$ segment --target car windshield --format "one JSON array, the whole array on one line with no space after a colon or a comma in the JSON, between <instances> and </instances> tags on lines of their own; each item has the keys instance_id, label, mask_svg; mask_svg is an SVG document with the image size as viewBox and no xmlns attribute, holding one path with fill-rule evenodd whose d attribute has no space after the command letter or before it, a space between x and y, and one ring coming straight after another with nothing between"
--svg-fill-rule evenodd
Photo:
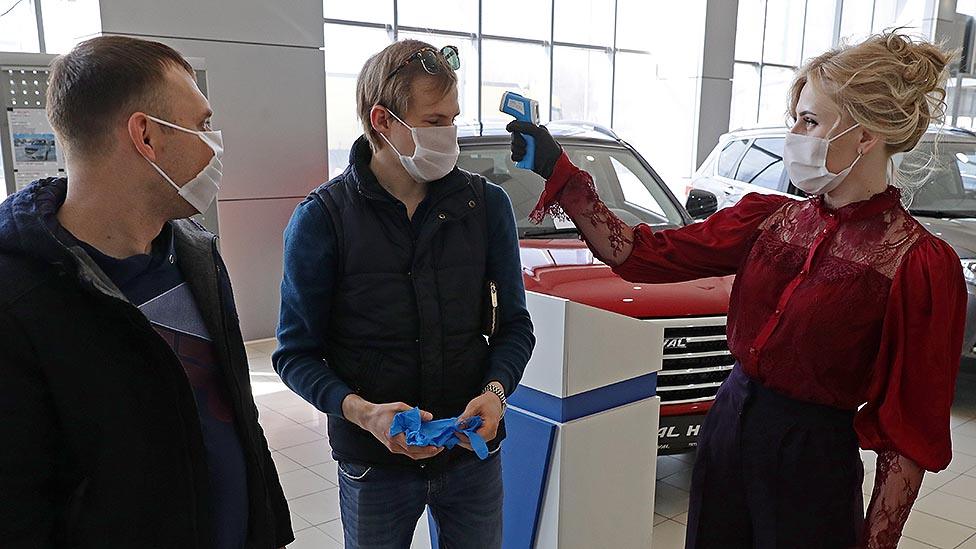
<instances>
[{"instance_id":1,"label":"car windshield","mask_svg":"<svg viewBox=\"0 0 976 549\"><path fill-rule=\"evenodd\" d=\"M573 163L590 173L601 197L612 211L629 226L645 223L657 228L676 227L685 224L682 215L663 188L663 183L658 181L628 149L614 147L577 145L565 145L564 149ZM576 238L577 232L572 223L547 217L541 225L534 225L528 219L544 187L544 180L534 172L516 168L510 156L510 147L501 145L481 145L477 143L462 145L458 164L460 168L480 175L505 189L513 203L519 233L522 238L550 238L564 235L569 238Z\"/></svg>"},{"instance_id":2,"label":"car windshield","mask_svg":"<svg viewBox=\"0 0 976 549\"><path fill-rule=\"evenodd\" d=\"M952 142L942 141L935 147L937 154L932 156L933 142L924 140L916 149L904 154L895 155L893 159L903 178L925 181L924 185L914 194L909 209L915 215L929 217L944 217L951 218L976 217L976 142Z\"/></svg>"}]
</instances>

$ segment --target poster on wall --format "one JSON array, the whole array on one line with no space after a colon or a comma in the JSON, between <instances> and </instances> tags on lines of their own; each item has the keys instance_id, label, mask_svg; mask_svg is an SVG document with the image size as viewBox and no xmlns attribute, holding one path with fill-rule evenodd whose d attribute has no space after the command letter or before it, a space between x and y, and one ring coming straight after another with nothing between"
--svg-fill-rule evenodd
<instances>
[{"instance_id":1,"label":"poster on wall","mask_svg":"<svg viewBox=\"0 0 976 549\"><path fill-rule=\"evenodd\" d=\"M47 177L64 176L64 161L62 152L58 147L53 130L43 109L7 109L13 155L13 171L17 190L26 186L34 180Z\"/></svg>"}]
</instances>

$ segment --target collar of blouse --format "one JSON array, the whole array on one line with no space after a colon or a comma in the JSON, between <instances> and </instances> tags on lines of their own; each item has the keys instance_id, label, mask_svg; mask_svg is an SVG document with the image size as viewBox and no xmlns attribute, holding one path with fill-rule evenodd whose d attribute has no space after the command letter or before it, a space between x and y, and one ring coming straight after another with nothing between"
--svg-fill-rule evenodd
<instances>
[{"instance_id":1,"label":"collar of blouse","mask_svg":"<svg viewBox=\"0 0 976 549\"><path fill-rule=\"evenodd\" d=\"M874 195L867 199L849 204L835 210L829 208L826 204L823 197L819 196L811 199L816 206L818 213L824 218L836 217L840 221L855 221L869 218L884 212L900 203L901 199L901 190L889 185L885 191Z\"/></svg>"}]
</instances>

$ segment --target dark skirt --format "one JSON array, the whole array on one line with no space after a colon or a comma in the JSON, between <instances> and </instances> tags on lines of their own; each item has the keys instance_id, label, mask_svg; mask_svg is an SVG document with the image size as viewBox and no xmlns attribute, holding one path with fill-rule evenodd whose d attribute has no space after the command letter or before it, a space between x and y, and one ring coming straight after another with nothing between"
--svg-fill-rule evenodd
<instances>
[{"instance_id":1,"label":"dark skirt","mask_svg":"<svg viewBox=\"0 0 976 549\"><path fill-rule=\"evenodd\" d=\"M863 469L853 424L854 412L799 401L767 389L749 377L737 365L720 389L700 432L698 454L693 473L686 543L686 549L741 548L771 549L776 548L844 549L858 546L861 539L864 519L862 491Z\"/></svg>"}]
</instances>

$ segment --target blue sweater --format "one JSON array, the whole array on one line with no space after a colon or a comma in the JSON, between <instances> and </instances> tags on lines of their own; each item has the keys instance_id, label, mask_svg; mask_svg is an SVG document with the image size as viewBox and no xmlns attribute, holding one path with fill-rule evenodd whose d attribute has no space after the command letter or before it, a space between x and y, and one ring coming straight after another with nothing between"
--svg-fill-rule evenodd
<instances>
[{"instance_id":1,"label":"blue sweater","mask_svg":"<svg viewBox=\"0 0 976 549\"><path fill-rule=\"evenodd\" d=\"M330 215L314 201L307 199L297 207L284 233L284 273L281 289L281 312L277 335L279 346L273 355L274 367L287 386L324 413L342 417L342 401L353 392L329 366L324 358L330 317L330 305L337 279L337 244ZM487 381L500 381L509 395L519 383L535 343L531 323L526 307L518 238L513 208L509 197L501 187L488 183L486 193L488 230L486 276L497 283L499 294L499 324L496 334L490 338ZM423 219L426 203L422 203L413 217L415 221Z\"/></svg>"}]
</instances>

